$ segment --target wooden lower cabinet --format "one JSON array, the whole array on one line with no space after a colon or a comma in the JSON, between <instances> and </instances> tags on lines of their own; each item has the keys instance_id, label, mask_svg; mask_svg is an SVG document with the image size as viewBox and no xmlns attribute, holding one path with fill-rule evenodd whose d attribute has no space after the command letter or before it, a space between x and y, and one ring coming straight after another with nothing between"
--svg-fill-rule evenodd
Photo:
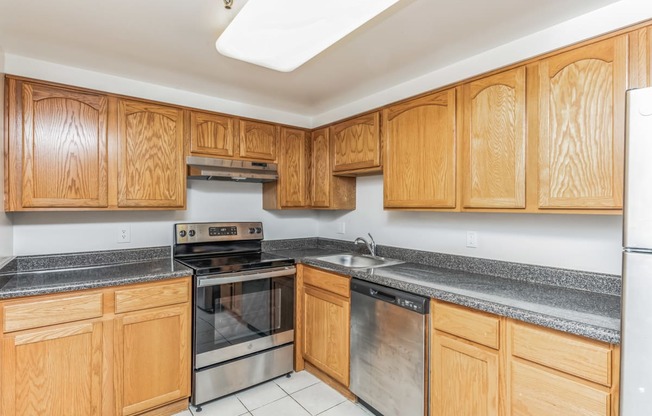
<instances>
[{"instance_id":1,"label":"wooden lower cabinet","mask_svg":"<svg viewBox=\"0 0 652 416\"><path fill-rule=\"evenodd\" d=\"M297 370L303 369L304 361L326 376L326 382L331 384L336 383L334 387L344 390L349 386L350 342L350 306L349 277L343 276L300 265L298 273L297 292L298 299L297 310L297 335L296 346L299 350L296 356L295 366Z\"/></svg>"},{"instance_id":2,"label":"wooden lower cabinet","mask_svg":"<svg viewBox=\"0 0 652 416\"><path fill-rule=\"evenodd\" d=\"M590 416L612 415L611 408L612 397L608 389L566 377L550 370L525 361L513 360L510 364L510 410L510 414L515 416L522 415ZM577 360L581 360L582 356L577 356Z\"/></svg>"},{"instance_id":3,"label":"wooden lower cabinet","mask_svg":"<svg viewBox=\"0 0 652 416\"><path fill-rule=\"evenodd\" d=\"M189 335L190 311L188 305L183 305L136 312L117 317L115 328L115 362L114 366L117 415L131 415L189 396L190 392L190 352Z\"/></svg>"},{"instance_id":4,"label":"wooden lower cabinet","mask_svg":"<svg viewBox=\"0 0 652 416\"><path fill-rule=\"evenodd\" d=\"M434 300L431 305L431 356L430 377L431 397L430 414L438 416L476 416L480 415L517 416L618 416L619 364L619 347L613 345L558 331Z\"/></svg>"},{"instance_id":5,"label":"wooden lower cabinet","mask_svg":"<svg viewBox=\"0 0 652 416\"><path fill-rule=\"evenodd\" d=\"M499 416L499 410L498 394L499 388L499 355L498 351L437 331L433 334L431 365L438 370L433 371L431 377L432 410L430 414L438 416L452 415L483 416Z\"/></svg>"},{"instance_id":6,"label":"wooden lower cabinet","mask_svg":"<svg viewBox=\"0 0 652 416\"><path fill-rule=\"evenodd\" d=\"M171 415L187 407L187 399L190 394L190 277L159 282L0 301L0 314L3 318L0 364L0 416L82 415L96 416L129 415ZM122 303L134 306L138 295L143 299L137 306L140 310L115 315L116 309ZM147 298L152 299L153 307L147 308Z\"/></svg>"},{"instance_id":7,"label":"wooden lower cabinet","mask_svg":"<svg viewBox=\"0 0 652 416\"><path fill-rule=\"evenodd\" d=\"M24 331L3 337L2 364L2 416L80 415L101 415L102 381L102 353L103 349L102 322L95 321L63 325L52 328Z\"/></svg>"}]
</instances>

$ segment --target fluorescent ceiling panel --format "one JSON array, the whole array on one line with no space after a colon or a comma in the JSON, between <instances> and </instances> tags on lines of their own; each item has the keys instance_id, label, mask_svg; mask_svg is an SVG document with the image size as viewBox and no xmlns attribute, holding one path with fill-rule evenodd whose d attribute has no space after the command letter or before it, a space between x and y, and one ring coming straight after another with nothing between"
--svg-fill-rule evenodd
<instances>
[{"instance_id":1,"label":"fluorescent ceiling panel","mask_svg":"<svg viewBox=\"0 0 652 416\"><path fill-rule=\"evenodd\" d=\"M222 54L229 57L283 72L290 72L303 64L400 0L249 0L216 42L217 50Z\"/></svg>"}]
</instances>

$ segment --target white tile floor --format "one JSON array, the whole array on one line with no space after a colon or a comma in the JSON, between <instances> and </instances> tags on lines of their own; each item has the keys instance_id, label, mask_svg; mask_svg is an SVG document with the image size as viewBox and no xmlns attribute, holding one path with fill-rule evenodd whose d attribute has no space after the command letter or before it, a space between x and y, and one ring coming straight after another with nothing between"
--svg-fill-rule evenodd
<instances>
[{"instance_id":1,"label":"white tile floor","mask_svg":"<svg viewBox=\"0 0 652 416\"><path fill-rule=\"evenodd\" d=\"M339 393L306 371L293 373L289 379L284 376L223 398L206 404L202 406L202 411L198 412L191 405L190 410L179 413L175 416L314 416L371 416L371 413L358 404L352 403Z\"/></svg>"}]
</instances>

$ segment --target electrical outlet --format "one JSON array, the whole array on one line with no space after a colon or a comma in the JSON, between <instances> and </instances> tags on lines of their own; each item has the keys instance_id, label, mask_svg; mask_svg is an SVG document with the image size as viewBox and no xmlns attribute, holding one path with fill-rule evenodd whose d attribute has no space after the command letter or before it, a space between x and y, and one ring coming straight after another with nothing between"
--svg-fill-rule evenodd
<instances>
[{"instance_id":1,"label":"electrical outlet","mask_svg":"<svg viewBox=\"0 0 652 416\"><path fill-rule=\"evenodd\" d=\"M337 228L337 234L345 234L346 227L346 223L343 221L341 222L339 222Z\"/></svg>"},{"instance_id":2,"label":"electrical outlet","mask_svg":"<svg viewBox=\"0 0 652 416\"><path fill-rule=\"evenodd\" d=\"M120 225L117 230L117 242L120 243L129 243L131 240L131 233L130 226L128 225Z\"/></svg>"},{"instance_id":3,"label":"electrical outlet","mask_svg":"<svg viewBox=\"0 0 652 416\"><path fill-rule=\"evenodd\" d=\"M466 247L471 248L477 248L478 246L478 237L477 232L473 231L467 231L467 236Z\"/></svg>"}]
</instances>

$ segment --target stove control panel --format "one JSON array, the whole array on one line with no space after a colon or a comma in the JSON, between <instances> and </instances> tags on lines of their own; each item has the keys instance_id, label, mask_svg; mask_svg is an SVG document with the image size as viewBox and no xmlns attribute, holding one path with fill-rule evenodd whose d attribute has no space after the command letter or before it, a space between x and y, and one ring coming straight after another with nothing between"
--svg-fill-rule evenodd
<instances>
[{"instance_id":1,"label":"stove control panel","mask_svg":"<svg viewBox=\"0 0 652 416\"><path fill-rule=\"evenodd\" d=\"M211 242L249 240L263 240L263 232L262 223L258 222L248 223L182 223L174 225L175 240L175 244L181 244Z\"/></svg>"}]
</instances>

